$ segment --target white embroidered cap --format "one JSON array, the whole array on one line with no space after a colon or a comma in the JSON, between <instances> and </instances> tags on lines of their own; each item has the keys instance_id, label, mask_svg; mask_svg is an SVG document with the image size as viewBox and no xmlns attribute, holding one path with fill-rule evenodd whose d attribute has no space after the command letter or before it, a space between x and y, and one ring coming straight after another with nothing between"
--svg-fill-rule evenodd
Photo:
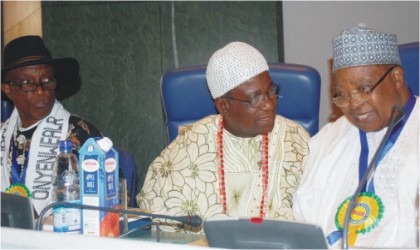
<instances>
[{"instance_id":1,"label":"white embroidered cap","mask_svg":"<svg viewBox=\"0 0 420 250\"><path fill-rule=\"evenodd\" d=\"M232 42L215 52L211 57L207 66L206 76L208 87L213 98L215 99L223 95L248 80L265 71L269 70L267 62L263 55L256 49L248 44L241 42Z\"/></svg>"}]
</instances>

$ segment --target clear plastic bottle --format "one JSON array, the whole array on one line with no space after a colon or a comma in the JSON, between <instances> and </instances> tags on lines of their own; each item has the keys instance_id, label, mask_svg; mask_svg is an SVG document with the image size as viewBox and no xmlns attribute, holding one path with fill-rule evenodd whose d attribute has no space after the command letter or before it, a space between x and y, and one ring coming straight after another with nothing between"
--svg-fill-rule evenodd
<instances>
[{"instance_id":1,"label":"clear plastic bottle","mask_svg":"<svg viewBox=\"0 0 420 250\"><path fill-rule=\"evenodd\" d=\"M77 158L72 152L72 143L69 139L64 141L60 141L59 146L60 152L56 159L53 170L52 179L53 188L52 201L54 202L58 202L62 201L74 203L80 203L79 178L79 166ZM54 232L64 232L81 233L81 211L77 208L70 208L60 207L54 209L53 213L54 225Z\"/></svg>"}]
</instances>

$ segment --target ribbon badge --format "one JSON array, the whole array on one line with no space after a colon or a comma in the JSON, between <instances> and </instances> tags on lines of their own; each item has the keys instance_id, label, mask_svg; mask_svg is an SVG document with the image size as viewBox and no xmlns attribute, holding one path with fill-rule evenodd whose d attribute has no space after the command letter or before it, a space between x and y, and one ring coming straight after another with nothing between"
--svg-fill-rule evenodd
<instances>
[{"instance_id":1,"label":"ribbon badge","mask_svg":"<svg viewBox=\"0 0 420 250\"><path fill-rule=\"evenodd\" d=\"M383 216L384 211L384 207L380 197L379 197L373 193L362 192L357 199L355 208L353 210L350 215L349 228L348 230L349 234L348 240L350 246L354 246L355 242L357 238L358 234L364 234L370 231L376 227ZM338 230L342 232L346 213L348 207L352 196L350 196L341 203L339 207L335 216L335 223Z\"/></svg>"}]
</instances>

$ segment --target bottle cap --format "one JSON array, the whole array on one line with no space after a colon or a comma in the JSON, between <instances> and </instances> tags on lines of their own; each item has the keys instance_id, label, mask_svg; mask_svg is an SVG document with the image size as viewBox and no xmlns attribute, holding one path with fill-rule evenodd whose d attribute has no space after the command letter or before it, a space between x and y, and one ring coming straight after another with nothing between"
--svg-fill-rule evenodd
<instances>
[{"instance_id":1,"label":"bottle cap","mask_svg":"<svg viewBox=\"0 0 420 250\"><path fill-rule=\"evenodd\" d=\"M60 152L65 152L67 153L72 151L72 146L73 144L71 140L61 140L59 144L59 148Z\"/></svg>"},{"instance_id":2,"label":"bottle cap","mask_svg":"<svg viewBox=\"0 0 420 250\"><path fill-rule=\"evenodd\" d=\"M104 137L102 138L98 140L97 139L97 143L102 150L106 152L107 152L112 148L113 144L111 140L107 137Z\"/></svg>"}]
</instances>

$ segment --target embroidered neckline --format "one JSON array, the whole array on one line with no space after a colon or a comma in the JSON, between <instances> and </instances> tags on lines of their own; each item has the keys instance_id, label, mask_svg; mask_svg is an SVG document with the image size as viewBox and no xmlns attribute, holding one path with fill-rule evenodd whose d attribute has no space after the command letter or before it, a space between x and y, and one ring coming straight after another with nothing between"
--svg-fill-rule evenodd
<instances>
[{"instance_id":1,"label":"embroidered neckline","mask_svg":"<svg viewBox=\"0 0 420 250\"><path fill-rule=\"evenodd\" d=\"M217 137L217 153L218 161L219 189L219 193L220 201L223 207L223 211L226 215L227 213L226 195L225 178L224 166L223 143L223 135L224 127L223 118L221 115L218 126ZM262 137L262 158L261 162L262 180L262 184L263 192L260 205L260 217L264 219L266 212L266 205L268 197L267 189L268 185L268 135L264 134Z\"/></svg>"},{"instance_id":2,"label":"embroidered neckline","mask_svg":"<svg viewBox=\"0 0 420 250\"><path fill-rule=\"evenodd\" d=\"M21 121L22 120L18 119L17 124L17 129L21 132L25 132L30 130L38 126L42 121L42 119L36 122L30 126L26 128L23 128L22 125Z\"/></svg>"}]
</instances>

